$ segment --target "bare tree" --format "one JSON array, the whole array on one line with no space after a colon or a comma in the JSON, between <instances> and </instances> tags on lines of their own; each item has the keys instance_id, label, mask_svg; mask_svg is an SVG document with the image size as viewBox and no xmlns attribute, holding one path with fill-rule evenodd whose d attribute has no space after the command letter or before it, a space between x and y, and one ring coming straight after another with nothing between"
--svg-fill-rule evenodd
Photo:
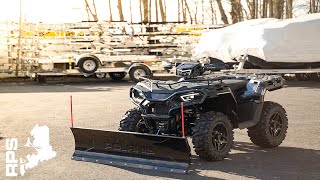
<instances>
[{"instance_id":1,"label":"bare tree","mask_svg":"<svg viewBox=\"0 0 320 180\"><path fill-rule=\"evenodd\" d=\"M211 19L212 23L213 24L217 22L215 18L216 18L216 14L214 6L213 0L210 0L211 15Z\"/></svg>"},{"instance_id":2,"label":"bare tree","mask_svg":"<svg viewBox=\"0 0 320 180\"><path fill-rule=\"evenodd\" d=\"M193 24L193 20L189 6L186 0L184 0L186 8L188 12L191 24Z\"/></svg>"},{"instance_id":3,"label":"bare tree","mask_svg":"<svg viewBox=\"0 0 320 180\"><path fill-rule=\"evenodd\" d=\"M158 11L158 0L155 0L155 4L156 16L156 22L159 22Z\"/></svg>"},{"instance_id":4,"label":"bare tree","mask_svg":"<svg viewBox=\"0 0 320 180\"><path fill-rule=\"evenodd\" d=\"M130 23L132 23L132 0L129 0L130 5L129 3L130 13Z\"/></svg>"},{"instance_id":5,"label":"bare tree","mask_svg":"<svg viewBox=\"0 0 320 180\"><path fill-rule=\"evenodd\" d=\"M148 16L148 0L141 0L143 5L143 21L144 23L149 22L148 19L149 21Z\"/></svg>"},{"instance_id":6,"label":"bare tree","mask_svg":"<svg viewBox=\"0 0 320 180\"><path fill-rule=\"evenodd\" d=\"M269 10L269 16L270 18L274 17L273 3L273 0L268 0Z\"/></svg>"},{"instance_id":7,"label":"bare tree","mask_svg":"<svg viewBox=\"0 0 320 180\"><path fill-rule=\"evenodd\" d=\"M139 0L139 4L140 10L139 8L140 12L140 19L142 23L143 21L142 8L142 0ZM109 0L109 1L110 1L111 0Z\"/></svg>"},{"instance_id":8,"label":"bare tree","mask_svg":"<svg viewBox=\"0 0 320 180\"><path fill-rule=\"evenodd\" d=\"M166 22L166 8L164 8L164 4L162 3L166 3L162 1L164 0L159 0L160 13L161 15L162 22Z\"/></svg>"},{"instance_id":9,"label":"bare tree","mask_svg":"<svg viewBox=\"0 0 320 180\"><path fill-rule=\"evenodd\" d=\"M166 14L167 10L167 5L166 0L163 0L164 4L164 10L166 18L167 16L167 12Z\"/></svg>"},{"instance_id":10,"label":"bare tree","mask_svg":"<svg viewBox=\"0 0 320 180\"><path fill-rule=\"evenodd\" d=\"M110 0L108 0L109 9L109 13L110 21L113 21L112 11L111 4Z\"/></svg>"},{"instance_id":11,"label":"bare tree","mask_svg":"<svg viewBox=\"0 0 320 180\"><path fill-rule=\"evenodd\" d=\"M266 0L261 0L263 1L262 4L262 18L266 18L267 16L267 15L268 1Z\"/></svg>"},{"instance_id":12,"label":"bare tree","mask_svg":"<svg viewBox=\"0 0 320 180\"><path fill-rule=\"evenodd\" d=\"M93 11L92 11L90 6L89 5L87 0L85 0L86 8L87 12L89 12L92 17L93 17L94 21L98 21L98 18L96 10L95 1L95 0L92 1L93 9Z\"/></svg>"},{"instance_id":13,"label":"bare tree","mask_svg":"<svg viewBox=\"0 0 320 180\"><path fill-rule=\"evenodd\" d=\"M86 5L87 18L88 21L90 21L90 13L87 6Z\"/></svg>"},{"instance_id":14,"label":"bare tree","mask_svg":"<svg viewBox=\"0 0 320 180\"><path fill-rule=\"evenodd\" d=\"M194 20L197 25L198 23L197 19L198 9L198 1L196 1L198 0L194 1L195 12L194 13Z\"/></svg>"},{"instance_id":15,"label":"bare tree","mask_svg":"<svg viewBox=\"0 0 320 180\"><path fill-rule=\"evenodd\" d=\"M310 0L310 8L309 12L311 13L315 13L319 12L320 8L320 1L318 0Z\"/></svg>"},{"instance_id":16,"label":"bare tree","mask_svg":"<svg viewBox=\"0 0 320 180\"><path fill-rule=\"evenodd\" d=\"M120 19L120 21L124 21L124 18L122 8L122 4L121 0L118 0L118 7L117 5Z\"/></svg>"},{"instance_id":17,"label":"bare tree","mask_svg":"<svg viewBox=\"0 0 320 180\"><path fill-rule=\"evenodd\" d=\"M257 0L252 0L251 6L252 4L251 8L252 12L251 11L252 17L252 19L256 19L257 18L256 13L257 6L256 1Z\"/></svg>"},{"instance_id":18,"label":"bare tree","mask_svg":"<svg viewBox=\"0 0 320 180\"><path fill-rule=\"evenodd\" d=\"M202 24L204 24L204 22L205 16L204 18L205 13L203 12L205 12L204 7L204 0L202 0L201 3L202 10L201 8L202 16Z\"/></svg>"},{"instance_id":19,"label":"bare tree","mask_svg":"<svg viewBox=\"0 0 320 180\"><path fill-rule=\"evenodd\" d=\"M280 20L279 16L279 12L278 14L279 10L280 3L279 2L281 1L277 0L274 0L273 3L273 10L274 16L275 18L279 18Z\"/></svg>"},{"instance_id":20,"label":"bare tree","mask_svg":"<svg viewBox=\"0 0 320 180\"><path fill-rule=\"evenodd\" d=\"M293 1L291 0L286 0L286 18L292 18L292 5Z\"/></svg>"},{"instance_id":21,"label":"bare tree","mask_svg":"<svg viewBox=\"0 0 320 180\"><path fill-rule=\"evenodd\" d=\"M241 1L239 0L231 0L231 10L230 14L232 18L232 23L236 23L240 21L241 19Z\"/></svg>"},{"instance_id":22,"label":"bare tree","mask_svg":"<svg viewBox=\"0 0 320 180\"><path fill-rule=\"evenodd\" d=\"M259 0L254 0L255 2L255 17L258 18L259 18L259 11L261 11L261 6L259 6Z\"/></svg>"},{"instance_id":23,"label":"bare tree","mask_svg":"<svg viewBox=\"0 0 320 180\"><path fill-rule=\"evenodd\" d=\"M178 22L180 22L180 0L177 0L178 5L177 3L178 7L177 6L178 13Z\"/></svg>"},{"instance_id":24,"label":"bare tree","mask_svg":"<svg viewBox=\"0 0 320 180\"><path fill-rule=\"evenodd\" d=\"M222 4L221 0L217 0L217 2L221 16L221 20L225 23L223 24L229 24L228 19L226 15L223 7Z\"/></svg>"},{"instance_id":25,"label":"bare tree","mask_svg":"<svg viewBox=\"0 0 320 180\"><path fill-rule=\"evenodd\" d=\"M280 0L280 8L279 6L280 19L283 19L284 17L284 12L285 4L285 0Z\"/></svg>"},{"instance_id":26,"label":"bare tree","mask_svg":"<svg viewBox=\"0 0 320 180\"><path fill-rule=\"evenodd\" d=\"M251 19L256 19L257 18L256 15L256 7L257 9L256 4L256 0L247 0L247 5L249 9L250 13Z\"/></svg>"},{"instance_id":27,"label":"bare tree","mask_svg":"<svg viewBox=\"0 0 320 180\"><path fill-rule=\"evenodd\" d=\"M250 19L249 15L246 9L242 6L242 12L241 10L242 18L241 20L243 20L244 14L243 16L243 12L244 12L246 19Z\"/></svg>"},{"instance_id":28,"label":"bare tree","mask_svg":"<svg viewBox=\"0 0 320 180\"><path fill-rule=\"evenodd\" d=\"M273 3L273 7L274 17L279 19L283 18L283 12L284 4L284 0L274 0Z\"/></svg>"},{"instance_id":29,"label":"bare tree","mask_svg":"<svg viewBox=\"0 0 320 180\"><path fill-rule=\"evenodd\" d=\"M182 14L183 18L184 23L186 20L186 12L185 1L183 0L181 0L182 8L182 12L183 16Z\"/></svg>"},{"instance_id":30,"label":"bare tree","mask_svg":"<svg viewBox=\"0 0 320 180\"><path fill-rule=\"evenodd\" d=\"M148 15L149 19L148 22L151 22L152 20L152 15L151 17L152 14L152 10L151 12L152 8L151 10L152 6L152 0L149 0L149 4Z\"/></svg>"}]
</instances>

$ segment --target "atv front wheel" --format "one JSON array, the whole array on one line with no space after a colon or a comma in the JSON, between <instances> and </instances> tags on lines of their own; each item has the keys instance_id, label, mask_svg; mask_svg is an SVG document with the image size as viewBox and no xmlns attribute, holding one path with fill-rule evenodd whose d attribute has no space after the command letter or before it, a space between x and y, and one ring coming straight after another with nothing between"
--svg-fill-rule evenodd
<instances>
[{"instance_id":1,"label":"atv front wheel","mask_svg":"<svg viewBox=\"0 0 320 180\"><path fill-rule=\"evenodd\" d=\"M234 137L233 136L233 127L228 117L222 113L218 112L207 112L202 114L201 114L199 119L195 122L195 126L193 132L192 141L196 152L202 159L210 161L215 160L222 160L227 157L231 149L233 142Z\"/></svg>"},{"instance_id":2,"label":"atv front wheel","mask_svg":"<svg viewBox=\"0 0 320 180\"><path fill-rule=\"evenodd\" d=\"M274 102L264 102L264 103L259 122L254 126L248 128L248 135L253 143L261 147L274 147L278 146L282 143L286 136L288 125L288 120L285 109L279 104Z\"/></svg>"},{"instance_id":3,"label":"atv front wheel","mask_svg":"<svg viewBox=\"0 0 320 180\"><path fill-rule=\"evenodd\" d=\"M121 131L139 132L144 133L152 133L153 131L152 127L149 126L148 123L143 120L141 116L141 112L138 109L134 108L135 109L131 109L125 113L125 114L121 120L120 123L118 130Z\"/></svg>"}]
</instances>

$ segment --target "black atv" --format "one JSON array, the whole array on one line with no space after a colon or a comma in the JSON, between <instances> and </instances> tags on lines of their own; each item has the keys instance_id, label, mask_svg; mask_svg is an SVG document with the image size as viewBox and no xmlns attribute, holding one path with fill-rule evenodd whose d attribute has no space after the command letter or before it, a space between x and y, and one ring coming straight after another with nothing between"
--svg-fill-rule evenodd
<instances>
[{"instance_id":1,"label":"black atv","mask_svg":"<svg viewBox=\"0 0 320 180\"><path fill-rule=\"evenodd\" d=\"M184 78L176 82L152 80L144 78L130 89L130 98L137 107L126 112L120 123L119 130L167 136L191 136L196 153L203 159L208 160L221 160L228 156L233 143L233 129L238 128L242 129L247 128L249 137L254 144L263 147L275 147L280 145L285 138L288 126L288 121L285 109L279 104L274 102L264 101L265 92L279 89L283 87L284 81L282 77L274 75L270 76L244 76L230 75L216 76L212 75L204 76L197 76L200 74L198 65L182 65L177 67L177 74Z\"/></svg>"}]
</instances>

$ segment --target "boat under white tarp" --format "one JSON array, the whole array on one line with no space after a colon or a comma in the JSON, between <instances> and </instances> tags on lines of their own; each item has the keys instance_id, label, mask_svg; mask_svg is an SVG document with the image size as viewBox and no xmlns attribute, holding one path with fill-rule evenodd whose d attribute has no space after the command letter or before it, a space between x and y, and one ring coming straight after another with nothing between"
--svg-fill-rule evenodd
<instances>
[{"instance_id":1,"label":"boat under white tarp","mask_svg":"<svg viewBox=\"0 0 320 180\"><path fill-rule=\"evenodd\" d=\"M316 14L310 14L302 17L282 20L272 18L258 19L245 21L220 29L216 29L204 34L201 38L197 47L193 51L193 56L197 59L205 57L210 57L219 59L225 62L234 62L234 59L238 59L242 55L249 55L257 58L250 58L253 59L260 59L254 62L255 65L259 65L264 60L263 64L267 64L290 65L290 63L306 67L312 67L307 64L310 64L320 66L320 13Z\"/></svg>"}]
</instances>

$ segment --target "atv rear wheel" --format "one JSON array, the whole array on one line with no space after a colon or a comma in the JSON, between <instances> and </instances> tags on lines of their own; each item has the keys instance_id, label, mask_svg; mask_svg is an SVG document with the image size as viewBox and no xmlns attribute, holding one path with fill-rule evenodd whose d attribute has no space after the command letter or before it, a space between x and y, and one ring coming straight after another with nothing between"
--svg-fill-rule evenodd
<instances>
[{"instance_id":1,"label":"atv rear wheel","mask_svg":"<svg viewBox=\"0 0 320 180\"><path fill-rule=\"evenodd\" d=\"M195 122L195 126L193 132L192 140L195 150L199 157L205 160L211 161L213 160L217 161L218 160L222 160L227 157L231 149L233 142L233 127L228 117L222 113L218 112L208 112L201 114L199 119Z\"/></svg>"},{"instance_id":2,"label":"atv rear wheel","mask_svg":"<svg viewBox=\"0 0 320 180\"><path fill-rule=\"evenodd\" d=\"M264 103L259 122L254 126L248 128L248 135L253 143L261 147L274 147L278 146L282 143L286 136L288 125L288 121L285 109L279 104L274 102L264 102Z\"/></svg>"},{"instance_id":3,"label":"atv rear wheel","mask_svg":"<svg viewBox=\"0 0 320 180\"><path fill-rule=\"evenodd\" d=\"M121 120L120 123L118 130L121 131L139 132L144 133L152 133L153 131L152 127L149 126L148 123L143 120L141 116L141 112L138 109L134 108L135 109L131 109L125 113L125 114Z\"/></svg>"}]
</instances>

